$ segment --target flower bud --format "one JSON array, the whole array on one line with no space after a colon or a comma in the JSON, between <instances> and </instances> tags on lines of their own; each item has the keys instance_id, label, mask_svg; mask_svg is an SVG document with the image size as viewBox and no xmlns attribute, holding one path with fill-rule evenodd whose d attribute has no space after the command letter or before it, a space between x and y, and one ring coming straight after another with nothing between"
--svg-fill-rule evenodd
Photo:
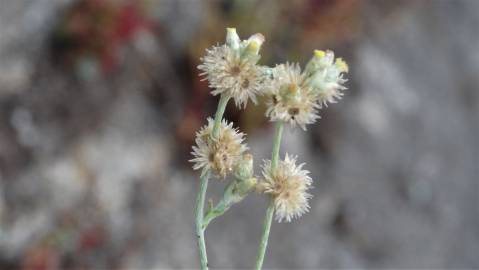
<instances>
[{"instance_id":1,"label":"flower bud","mask_svg":"<svg viewBox=\"0 0 479 270\"><path fill-rule=\"evenodd\" d=\"M255 177L251 177L247 179L239 182L237 185L236 194L241 197L241 200L243 198L251 191L255 188L257 183L257 179Z\"/></svg>"},{"instance_id":2,"label":"flower bud","mask_svg":"<svg viewBox=\"0 0 479 270\"><path fill-rule=\"evenodd\" d=\"M335 62L335 64L338 68L340 72L344 72L347 73L349 72L349 68L346 62L341 58L337 58Z\"/></svg>"},{"instance_id":3,"label":"flower bud","mask_svg":"<svg viewBox=\"0 0 479 270\"><path fill-rule=\"evenodd\" d=\"M248 41L249 43L254 42L256 42L257 43L259 47L261 47L265 40L264 36L260 33L257 33L255 34L250 37L249 37Z\"/></svg>"},{"instance_id":4,"label":"flower bud","mask_svg":"<svg viewBox=\"0 0 479 270\"><path fill-rule=\"evenodd\" d=\"M253 157L251 154L247 153L245 154L244 154L240 160L239 160L234 172L235 177L239 180L245 180L252 177L253 175Z\"/></svg>"},{"instance_id":5,"label":"flower bud","mask_svg":"<svg viewBox=\"0 0 479 270\"><path fill-rule=\"evenodd\" d=\"M334 60L334 54L333 52L329 50L325 51L319 50L315 50L313 56L306 66L305 71L307 75L307 77L312 77L315 73L320 72L332 65Z\"/></svg>"},{"instance_id":6,"label":"flower bud","mask_svg":"<svg viewBox=\"0 0 479 270\"><path fill-rule=\"evenodd\" d=\"M239 49L241 40L240 39L236 31L236 28L227 28L226 43L226 45L230 48L234 50L238 50Z\"/></svg>"},{"instance_id":7,"label":"flower bud","mask_svg":"<svg viewBox=\"0 0 479 270\"><path fill-rule=\"evenodd\" d=\"M341 97L340 89L341 90L347 89L342 85L345 81L340 73L348 72L349 68L345 61L341 58L334 59L334 54L331 50L325 52L316 50L312 60L308 63L310 71L308 83L315 93L320 95L320 104L334 103L334 100Z\"/></svg>"},{"instance_id":8,"label":"flower bud","mask_svg":"<svg viewBox=\"0 0 479 270\"><path fill-rule=\"evenodd\" d=\"M319 61L320 68L323 68L332 65L334 60L334 52L329 50L328 50L325 52L319 51L315 51L315 59L316 57Z\"/></svg>"},{"instance_id":9,"label":"flower bud","mask_svg":"<svg viewBox=\"0 0 479 270\"><path fill-rule=\"evenodd\" d=\"M306 66L304 71L307 75L307 77L309 77L314 74L317 70L319 66L319 61L324 57L325 53L324 51L320 50L315 50L313 56L309 61Z\"/></svg>"},{"instance_id":10,"label":"flower bud","mask_svg":"<svg viewBox=\"0 0 479 270\"><path fill-rule=\"evenodd\" d=\"M257 183L257 179L253 177L243 180L237 180L233 181L229 184L225 190L221 203L224 205L226 210L232 205L241 201L245 198L248 193L255 189Z\"/></svg>"},{"instance_id":11,"label":"flower bud","mask_svg":"<svg viewBox=\"0 0 479 270\"><path fill-rule=\"evenodd\" d=\"M324 57L326 53L324 51L320 50L314 50L314 57L318 59L320 59Z\"/></svg>"},{"instance_id":12,"label":"flower bud","mask_svg":"<svg viewBox=\"0 0 479 270\"><path fill-rule=\"evenodd\" d=\"M259 33L253 35L246 41L247 43L246 47L245 47L243 52L243 56L247 58L249 57L253 57L257 56L261 47L265 40L263 35Z\"/></svg>"}]
</instances>

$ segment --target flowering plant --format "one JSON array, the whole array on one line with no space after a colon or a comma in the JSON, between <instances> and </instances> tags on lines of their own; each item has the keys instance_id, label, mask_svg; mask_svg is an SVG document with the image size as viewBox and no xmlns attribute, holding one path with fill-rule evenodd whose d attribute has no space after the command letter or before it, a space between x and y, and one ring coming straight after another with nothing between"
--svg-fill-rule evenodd
<instances>
[{"instance_id":1,"label":"flowering plant","mask_svg":"<svg viewBox=\"0 0 479 270\"><path fill-rule=\"evenodd\" d=\"M246 40L241 40L234 28L228 28L225 44L207 49L199 68L212 89L212 95L221 95L214 119L208 118L207 123L196 135L196 144L193 148L193 169L201 170L200 185L196 203L196 232L200 257L201 269L208 269L208 265L204 232L211 221L225 213L232 205L241 201L252 191L256 191L269 197L270 203L266 211L262 236L256 261L255 268L261 270L266 249L273 217L279 222L289 222L307 212L309 208L308 200L313 196L307 192L313 183L308 171L303 169L304 163L297 165L297 158L287 154L281 160L279 153L284 123L294 127L298 126L306 131L306 125L313 124L319 117L319 110L331 103L335 103L343 94L345 80L343 74L348 72L348 65L340 58L335 59L333 51L316 51L302 72L299 64L286 63L271 67L258 65L261 47L264 42L264 36L256 33ZM271 160L264 160L262 176L259 180L255 177L253 167L253 156L245 151L249 149L244 142L244 134L222 118L229 99L233 99L237 107L244 108L249 100L256 104L256 95L265 95L267 109L266 116L276 124ZM209 177L215 177L221 179L232 178L225 190L222 198L215 206L211 205L205 213L204 204Z\"/></svg>"}]
</instances>

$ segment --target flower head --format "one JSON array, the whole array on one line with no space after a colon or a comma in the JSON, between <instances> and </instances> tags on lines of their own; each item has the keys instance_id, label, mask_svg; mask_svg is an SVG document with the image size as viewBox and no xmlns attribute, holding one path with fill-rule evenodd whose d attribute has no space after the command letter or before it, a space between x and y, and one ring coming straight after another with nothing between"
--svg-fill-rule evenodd
<instances>
[{"instance_id":1,"label":"flower head","mask_svg":"<svg viewBox=\"0 0 479 270\"><path fill-rule=\"evenodd\" d=\"M315 93L317 93L318 102L320 106L327 106L328 103L336 103L343 95L342 91L347 89L343 84L347 81L344 79L343 74L348 72L349 68L345 61L341 58L334 59L334 53L331 51L325 51L316 50L313 57L307 65L306 70L310 77L309 82Z\"/></svg>"},{"instance_id":2,"label":"flower head","mask_svg":"<svg viewBox=\"0 0 479 270\"><path fill-rule=\"evenodd\" d=\"M266 103L267 107L266 115L273 121L282 121L287 122L294 126L298 124L304 131L306 125L314 123L319 118L318 111L319 106L316 102L316 96L309 84L305 73L302 73L298 64L293 64L285 63L274 68L269 84L270 85Z\"/></svg>"},{"instance_id":3,"label":"flower head","mask_svg":"<svg viewBox=\"0 0 479 270\"><path fill-rule=\"evenodd\" d=\"M189 161L194 163L193 170L202 169L202 175L210 170L218 176L225 178L227 174L233 171L237 165L238 161L242 158L242 154L247 150L247 146L243 144L244 134L233 128L232 123L227 123L226 119L221 122L219 134L218 138L214 139L211 136L213 128L214 122L213 118L208 118L208 124L203 127L196 135L196 146L193 146L193 150L192 155L195 157Z\"/></svg>"},{"instance_id":4,"label":"flower head","mask_svg":"<svg viewBox=\"0 0 479 270\"><path fill-rule=\"evenodd\" d=\"M313 196L306 192L311 188L312 180L308 175L309 171L301 169L304 164L296 165L296 157L292 157L287 154L284 160L278 162L277 166L273 170L270 159L264 162L263 169L263 175L264 179L258 184L258 191L271 195L274 203L275 211L275 219L279 222L286 220L286 222L290 222L293 218L297 218L309 210L308 200Z\"/></svg>"},{"instance_id":5,"label":"flower head","mask_svg":"<svg viewBox=\"0 0 479 270\"><path fill-rule=\"evenodd\" d=\"M307 65L303 72L298 64L281 64L272 69L268 70L269 75L266 80L268 95L266 103L267 107L266 115L273 121L281 121L289 123L294 126L298 125L305 131L306 125L314 123L319 118L318 111L323 105L327 106L328 103L334 103L343 96L342 90L347 89L342 85L347 81L343 77L343 73L348 72L348 65L340 58L334 59L334 53L331 51L322 51L316 50L314 55Z\"/></svg>"},{"instance_id":6,"label":"flower head","mask_svg":"<svg viewBox=\"0 0 479 270\"><path fill-rule=\"evenodd\" d=\"M201 75L209 82L209 86L215 90L211 91L213 95L226 94L234 99L236 106L246 106L249 99L256 103L256 95L260 93L263 87L264 76L263 68L257 65L260 58L259 50L264 40L263 34L254 34L247 40L240 40L234 28L227 28L226 44L222 45L218 45L206 50L206 55L201 59L202 63L197 67L202 71Z\"/></svg>"}]
</instances>

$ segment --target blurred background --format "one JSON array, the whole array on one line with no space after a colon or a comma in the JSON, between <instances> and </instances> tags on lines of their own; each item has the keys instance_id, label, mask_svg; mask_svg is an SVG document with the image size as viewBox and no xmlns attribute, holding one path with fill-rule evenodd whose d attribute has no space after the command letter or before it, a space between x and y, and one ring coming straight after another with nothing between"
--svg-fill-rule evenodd
<instances>
[{"instance_id":1,"label":"blurred background","mask_svg":"<svg viewBox=\"0 0 479 270\"><path fill-rule=\"evenodd\" d=\"M195 133L215 111L217 98L210 95L207 84L199 80L197 66L206 48L225 41L225 27L235 27L243 39L259 31L265 35L261 64L272 65L288 60L306 64L314 49L331 49L350 63L348 90L342 101L321 111L322 119L307 130L285 130L282 152L297 154L311 172L315 186L310 213L291 223L273 224L265 267L289 269L308 268L479 268L479 0L390 1L328 0L263 1L135 0L0 0L0 269L140 269L195 268L199 267L194 232L194 203L199 181L188 160ZM253 194L211 224L206 234L211 268L252 268L257 250L266 203L266 198ZM243 112L230 105L225 116L248 134L247 139L258 164L270 155L273 129L264 116L264 107L249 106ZM211 181L208 196L217 201L225 182Z\"/></svg>"}]
</instances>

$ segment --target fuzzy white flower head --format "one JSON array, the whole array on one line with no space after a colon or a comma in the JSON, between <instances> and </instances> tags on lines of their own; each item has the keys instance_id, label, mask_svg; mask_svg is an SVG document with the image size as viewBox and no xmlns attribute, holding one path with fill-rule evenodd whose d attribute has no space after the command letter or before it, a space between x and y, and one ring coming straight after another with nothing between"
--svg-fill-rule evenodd
<instances>
[{"instance_id":1,"label":"fuzzy white flower head","mask_svg":"<svg viewBox=\"0 0 479 270\"><path fill-rule=\"evenodd\" d=\"M308 175L310 173L302 168L304 164L296 165L296 157L292 157L286 154L285 160L279 161L275 169L272 168L270 160L266 160L263 166L263 175L264 179L257 185L258 191L271 195L274 203L275 211L275 219L279 222L285 221L289 223L292 219L300 217L304 213L308 212L309 208L308 200L313 196L306 192L311 188L312 180Z\"/></svg>"},{"instance_id":2,"label":"fuzzy white flower head","mask_svg":"<svg viewBox=\"0 0 479 270\"><path fill-rule=\"evenodd\" d=\"M213 95L224 94L228 95L234 99L236 106L246 106L249 99L256 103L256 95L260 94L263 87L264 76L263 75L263 69L256 64L260 60L259 50L264 40L264 36L258 33L253 35L247 40L241 41L234 28L227 28L226 44L215 46L206 50L206 55L201 58L202 63L197 67L202 71L201 75L209 82L209 86L215 90L211 91Z\"/></svg>"},{"instance_id":3,"label":"fuzzy white flower head","mask_svg":"<svg viewBox=\"0 0 479 270\"><path fill-rule=\"evenodd\" d=\"M209 170L210 170L219 177L225 178L227 174L231 173L244 153L248 148L243 142L244 138L244 134L233 128L232 124L223 119L220 126L219 135L218 139L213 139L211 135L213 129L214 121L212 118L208 118L208 124L206 125L196 133L196 146L193 146L193 151L191 154L195 157L189 161L194 163L193 170L202 169L202 176Z\"/></svg>"},{"instance_id":4,"label":"fuzzy white flower head","mask_svg":"<svg viewBox=\"0 0 479 270\"><path fill-rule=\"evenodd\" d=\"M305 71L309 74L310 78L309 82L314 91L318 96L318 102L320 106L327 106L328 103L336 103L343 95L342 91L347 89L343 84L347 81L344 77L343 73L347 73L349 70L348 66L345 61L340 58L334 59L334 53L331 51L325 51L316 50L313 57L308 64Z\"/></svg>"},{"instance_id":5,"label":"fuzzy white flower head","mask_svg":"<svg viewBox=\"0 0 479 270\"><path fill-rule=\"evenodd\" d=\"M289 123L293 126L297 125L306 131L306 125L314 123L319 118L318 111L319 106L316 101L316 95L308 84L306 74L301 72L299 65L286 63L275 67L272 73L272 78L268 80L269 85L266 103L267 107L266 114L272 121L281 121Z\"/></svg>"}]
</instances>

